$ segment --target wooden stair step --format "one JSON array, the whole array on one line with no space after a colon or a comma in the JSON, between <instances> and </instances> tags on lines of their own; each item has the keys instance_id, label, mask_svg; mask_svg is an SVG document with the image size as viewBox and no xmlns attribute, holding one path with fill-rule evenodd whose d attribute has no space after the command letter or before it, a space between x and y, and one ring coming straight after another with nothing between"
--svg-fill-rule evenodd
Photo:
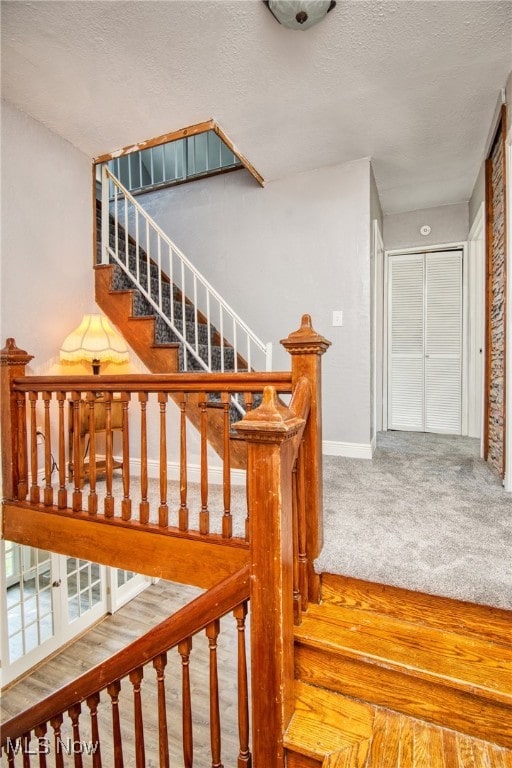
<instances>
[{"instance_id":1,"label":"wooden stair step","mask_svg":"<svg viewBox=\"0 0 512 768\"><path fill-rule=\"evenodd\" d=\"M473 635L510 646L512 633L512 612L506 610L413 591L388 585L373 583L349 577L330 574L322 574L322 601L343 607L356 609L371 613L379 613L434 628Z\"/></svg>"},{"instance_id":2,"label":"wooden stair step","mask_svg":"<svg viewBox=\"0 0 512 768\"><path fill-rule=\"evenodd\" d=\"M493 741L507 747L512 748L512 648L472 635L448 631L382 614L324 603L320 605L312 605L295 631L296 652L295 656L296 676L304 681L415 717Z\"/></svg>"},{"instance_id":3,"label":"wooden stair step","mask_svg":"<svg viewBox=\"0 0 512 768\"><path fill-rule=\"evenodd\" d=\"M284 739L288 768L409 768L512 768L512 751L481 739L476 738L380 707L364 704L320 688L296 681L295 694L295 709Z\"/></svg>"}]
</instances>

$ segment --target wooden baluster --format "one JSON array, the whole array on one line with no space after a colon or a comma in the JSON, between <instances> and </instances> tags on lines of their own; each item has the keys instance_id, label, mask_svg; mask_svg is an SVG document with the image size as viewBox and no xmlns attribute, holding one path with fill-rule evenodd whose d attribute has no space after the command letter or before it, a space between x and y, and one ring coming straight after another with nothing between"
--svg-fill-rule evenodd
<instances>
[{"instance_id":1,"label":"wooden baluster","mask_svg":"<svg viewBox=\"0 0 512 768\"><path fill-rule=\"evenodd\" d=\"M112 518L114 515L114 498L112 494L113 470L113 442L112 419L112 392L104 392L105 418L105 437L106 463L105 474L106 495L104 501L104 513L106 518Z\"/></svg>"},{"instance_id":2,"label":"wooden baluster","mask_svg":"<svg viewBox=\"0 0 512 768\"><path fill-rule=\"evenodd\" d=\"M97 473L96 464L96 429L95 406L97 396L95 392L89 392L86 399L88 406L88 421L89 443L89 484L88 511L89 515L96 516L98 509L98 498L96 488Z\"/></svg>"},{"instance_id":3,"label":"wooden baluster","mask_svg":"<svg viewBox=\"0 0 512 768\"><path fill-rule=\"evenodd\" d=\"M17 495L18 500L25 500L28 492L28 483L27 444L26 404L24 393L17 393L16 397L18 418L18 457L19 477Z\"/></svg>"},{"instance_id":4,"label":"wooden baluster","mask_svg":"<svg viewBox=\"0 0 512 768\"><path fill-rule=\"evenodd\" d=\"M184 768L193 768L193 740L192 717L190 675L189 665L192 646L192 639L190 637L179 643L178 649L182 662L182 721L183 743Z\"/></svg>"},{"instance_id":5,"label":"wooden baluster","mask_svg":"<svg viewBox=\"0 0 512 768\"><path fill-rule=\"evenodd\" d=\"M148 482L147 455L147 408L148 394L140 391L139 396L141 419L141 496L141 501L139 507L139 521L143 524L147 524L149 520Z\"/></svg>"},{"instance_id":6,"label":"wooden baluster","mask_svg":"<svg viewBox=\"0 0 512 768\"><path fill-rule=\"evenodd\" d=\"M52 473L53 463L51 445L51 429L50 408L52 395L51 392L43 392L44 412L44 427L45 439L44 443L45 453L45 484L43 497L45 506L53 506Z\"/></svg>"},{"instance_id":7,"label":"wooden baluster","mask_svg":"<svg viewBox=\"0 0 512 768\"><path fill-rule=\"evenodd\" d=\"M129 393L124 392L121 394L122 408L122 449L123 453L122 466L123 492L122 507L122 520L131 520L132 504L130 497L130 472L129 449L129 416L128 412L130 397Z\"/></svg>"},{"instance_id":8,"label":"wooden baluster","mask_svg":"<svg viewBox=\"0 0 512 768\"><path fill-rule=\"evenodd\" d=\"M230 414L231 398L229 393L223 392L221 395L221 401L223 405L224 454L223 463L223 493L224 509L222 523L222 534L224 538L232 538L231 493L230 448Z\"/></svg>"},{"instance_id":9,"label":"wooden baluster","mask_svg":"<svg viewBox=\"0 0 512 768\"><path fill-rule=\"evenodd\" d=\"M18 456L19 452L18 415L17 397L12 388L13 379L25 377L25 367L33 357L17 347L14 338L8 338L4 347L0 352L0 401L2 456L2 476L3 498L9 500L17 498L19 478Z\"/></svg>"},{"instance_id":10,"label":"wooden baluster","mask_svg":"<svg viewBox=\"0 0 512 768\"><path fill-rule=\"evenodd\" d=\"M5 747L5 751L7 755L8 767L9 768L11 768L11 766L15 768L15 753L14 749L15 749L14 745L10 742L8 742Z\"/></svg>"},{"instance_id":11,"label":"wooden baluster","mask_svg":"<svg viewBox=\"0 0 512 768\"><path fill-rule=\"evenodd\" d=\"M40 500L40 491L38 483L38 456L37 433L37 418L36 409L38 396L37 392L29 392L30 414L30 442L31 472L30 502L34 504L38 504Z\"/></svg>"},{"instance_id":12,"label":"wooden baluster","mask_svg":"<svg viewBox=\"0 0 512 768\"><path fill-rule=\"evenodd\" d=\"M113 739L114 761L114 768L124 768L121 727L120 724L119 701L119 694L121 687L119 679L106 687L111 700L112 723Z\"/></svg>"},{"instance_id":13,"label":"wooden baluster","mask_svg":"<svg viewBox=\"0 0 512 768\"><path fill-rule=\"evenodd\" d=\"M238 723L240 750L238 757L238 768L251 768L252 760L249 745L249 704L247 662L245 635L245 624L247 613L247 603L244 602L235 608L233 613L237 623L238 647L237 679L238 683Z\"/></svg>"},{"instance_id":14,"label":"wooden baluster","mask_svg":"<svg viewBox=\"0 0 512 768\"><path fill-rule=\"evenodd\" d=\"M93 768L102 768L101 750L98 721L98 707L100 700L100 694L96 693L87 698L86 701L90 711L92 745L94 750L92 764Z\"/></svg>"},{"instance_id":15,"label":"wooden baluster","mask_svg":"<svg viewBox=\"0 0 512 768\"><path fill-rule=\"evenodd\" d=\"M68 714L71 720L72 726L72 740L74 744L80 744L80 738L79 719L81 712L81 704L79 703L74 705L68 710ZM80 750L73 750L74 756L74 768L83 768L82 754Z\"/></svg>"},{"instance_id":16,"label":"wooden baluster","mask_svg":"<svg viewBox=\"0 0 512 768\"><path fill-rule=\"evenodd\" d=\"M74 512L82 510L82 485L83 457L81 456L80 421L80 392L71 392L73 430L72 461L72 469L74 486L74 490L72 496L72 508Z\"/></svg>"},{"instance_id":17,"label":"wooden baluster","mask_svg":"<svg viewBox=\"0 0 512 768\"><path fill-rule=\"evenodd\" d=\"M299 577L299 586L301 601L301 612L307 610L309 589L308 578L307 532L306 507L306 481L305 477L306 469L304 449L304 444L301 440L297 463L297 495L298 517L298 555Z\"/></svg>"},{"instance_id":18,"label":"wooden baluster","mask_svg":"<svg viewBox=\"0 0 512 768\"><path fill-rule=\"evenodd\" d=\"M249 543L250 521L250 511L249 496L248 492L249 488L247 481L246 483L246 511L247 509L245 524L245 540ZM244 397L245 408L246 412L252 411L254 398L253 393L245 393Z\"/></svg>"},{"instance_id":19,"label":"wooden baluster","mask_svg":"<svg viewBox=\"0 0 512 768\"><path fill-rule=\"evenodd\" d=\"M145 768L145 751L143 725L142 705L141 694L141 684L143 677L143 668L140 667L130 673L129 678L133 687L134 709L135 746L136 768Z\"/></svg>"},{"instance_id":20,"label":"wooden baluster","mask_svg":"<svg viewBox=\"0 0 512 768\"><path fill-rule=\"evenodd\" d=\"M207 429L207 395L203 393L199 397L199 405L201 412L200 432L201 436L200 463L200 469L201 507L199 524L200 534L209 534L208 486L208 463L207 454L208 450Z\"/></svg>"},{"instance_id":21,"label":"wooden baluster","mask_svg":"<svg viewBox=\"0 0 512 768\"><path fill-rule=\"evenodd\" d=\"M53 729L54 735L55 768L64 768L64 762L63 751L61 741L61 730L63 719L62 713L50 719L50 724Z\"/></svg>"},{"instance_id":22,"label":"wooden baluster","mask_svg":"<svg viewBox=\"0 0 512 768\"><path fill-rule=\"evenodd\" d=\"M298 499L297 486L298 482L297 477L297 462L296 460L293 467L292 480L292 518L293 540L293 608L294 624L299 626L300 622L301 613L301 599L299 577L299 549L298 540L299 536L298 525Z\"/></svg>"},{"instance_id":23,"label":"wooden baluster","mask_svg":"<svg viewBox=\"0 0 512 768\"><path fill-rule=\"evenodd\" d=\"M187 504L187 494L188 490L187 473L187 434L186 417L187 397L186 393L182 393L180 399L180 498L179 521L179 530L186 531L189 529L189 510Z\"/></svg>"},{"instance_id":24,"label":"wooden baluster","mask_svg":"<svg viewBox=\"0 0 512 768\"><path fill-rule=\"evenodd\" d=\"M153 665L156 671L157 675L158 705L158 720L159 742L159 768L169 768L169 755L168 732L166 710L165 687L165 667L167 663L167 653L162 653L153 660Z\"/></svg>"},{"instance_id":25,"label":"wooden baluster","mask_svg":"<svg viewBox=\"0 0 512 768\"><path fill-rule=\"evenodd\" d=\"M34 734L37 739L38 746L39 768L47 768L46 754L46 750L42 746L46 747L47 743L46 735L47 731L47 727L46 723L42 723L34 728Z\"/></svg>"},{"instance_id":26,"label":"wooden baluster","mask_svg":"<svg viewBox=\"0 0 512 768\"><path fill-rule=\"evenodd\" d=\"M58 452L59 458L59 482L58 499L57 503L59 509L63 509L67 507L66 469L65 450L65 424L64 407L66 396L66 392L58 392L56 396L58 405L58 429L59 435L58 442L59 448Z\"/></svg>"},{"instance_id":27,"label":"wooden baluster","mask_svg":"<svg viewBox=\"0 0 512 768\"><path fill-rule=\"evenodd\" d=\"M210 709L210 731L212 762L212 768L223 768L221 760L221 735L218 678L217 655L217 640L220 630L220 620L215 620L206 627L206 633L209 643L209 657Z\"/></svg>"},{"instance_id":28,"label":"wooden baluster","mask_svg":"<svg viewBox=\"0 0 512 768\"><path fill-rule=\"evenodd\" d=\"M31 764L30 756L32 753L30 747L31 735L30 731L23 734L22 739L23 768L30 768Z\"/></svg>"},{"instance_id":29,"label":"wooden baluster","mask_svg":"<svg viewBox=\"0 0 512 768\"><path fill-rule=\"evenodd\" d=\"M159 525L162 527L168 527L168 521L167 486L167 448L166 425L166 415L167 393L160 392L158 395L158 400L160 407L160 494L159 517Z\"/></svg>"}]
</instances>

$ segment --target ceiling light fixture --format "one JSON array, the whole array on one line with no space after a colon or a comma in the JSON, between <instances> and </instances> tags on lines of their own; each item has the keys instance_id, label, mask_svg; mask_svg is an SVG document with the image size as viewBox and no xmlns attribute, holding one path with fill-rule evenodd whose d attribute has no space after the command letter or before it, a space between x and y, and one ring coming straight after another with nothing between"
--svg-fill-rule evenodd
<instances>
[{"instance_id":1,"label":"ceiling light fixture","mask_svg":"<svg viewBox=\"0 0 512 768\"><path fill-rule=\"evenodd\" d=\"M336 5L335 0L263 0L272 14L280 24L288 28L296 30L305 30L322 20Z\"/></svg>"}]
</instances>

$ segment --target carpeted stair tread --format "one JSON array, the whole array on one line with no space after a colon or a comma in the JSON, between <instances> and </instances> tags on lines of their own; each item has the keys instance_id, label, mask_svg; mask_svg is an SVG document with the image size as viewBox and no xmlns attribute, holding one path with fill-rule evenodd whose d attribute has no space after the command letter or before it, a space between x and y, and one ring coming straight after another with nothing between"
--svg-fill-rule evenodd
<instances>
[{"instance_id":1,"label":"carpeted stair tread","mask_svg":"<svg viewBox=\"0 0 512 768\"><path fill-rule=\"evenodd\" d=\"M332 653L363 659L365 663L384 666L408 675L425 679L433 679L448 686L484 696L488 695L512 706L512 648L485 641L479 638L410 623L389 616L366 613L352 609L325 603L321 605L312 605L295 631L296 640L303 644L328 647Z\"/></svg>"},{"instance_id":2,"label":"carpeted stair tread","mask_svg":"<svg viewBox=\"0 0 512 768\"><path fill-rule=\"evenodd\" d=\"M466 635L474 636L510 647L512 642L512 612L502 609L409 590L385 584L379 584L349 577L323 573L322 578L322 601L326 603L370 613L382 614L416 624L420 624L445 631L462 632Z\"/></svg>"}]
</instances>

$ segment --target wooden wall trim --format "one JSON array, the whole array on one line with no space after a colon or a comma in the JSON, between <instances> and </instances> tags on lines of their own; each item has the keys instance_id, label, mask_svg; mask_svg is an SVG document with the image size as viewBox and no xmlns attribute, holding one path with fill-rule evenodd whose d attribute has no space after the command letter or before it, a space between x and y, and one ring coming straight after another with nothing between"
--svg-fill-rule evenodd
<instances>
[{"instance_id":1,"label":"wooden wall trim","mask_svg":"<svg viewBox=\"0 0 512 768\"><path fill-rule=\"evenodd\" d=\"M86 514L50 513L15 504L4 503L3 508L3 537L9 541L132 571L150 576L207 589L249 563L249 554L247 546L237 546L234 542L229 544L200 540L199 536L183 538L161 531L141 531L136 525L104 524L86 519Z\"/></svg>"},{"instance_id":2,"label":"wooden wall trim","mask_svg":"<svg viewBox=\"0 0 512 768\"><path fill-rule=\"evenodd\" d=\"M190 136L213 130L235 155L254 178L260 186L264 186L264 179L261 175L248 160L236 147L223 130L214 119L212 119L178 130L174 131L118 149L112 152L101 155L93 159L93 168L99 164L146 149L164 144Z\"/></svg>"}]
</instances>

